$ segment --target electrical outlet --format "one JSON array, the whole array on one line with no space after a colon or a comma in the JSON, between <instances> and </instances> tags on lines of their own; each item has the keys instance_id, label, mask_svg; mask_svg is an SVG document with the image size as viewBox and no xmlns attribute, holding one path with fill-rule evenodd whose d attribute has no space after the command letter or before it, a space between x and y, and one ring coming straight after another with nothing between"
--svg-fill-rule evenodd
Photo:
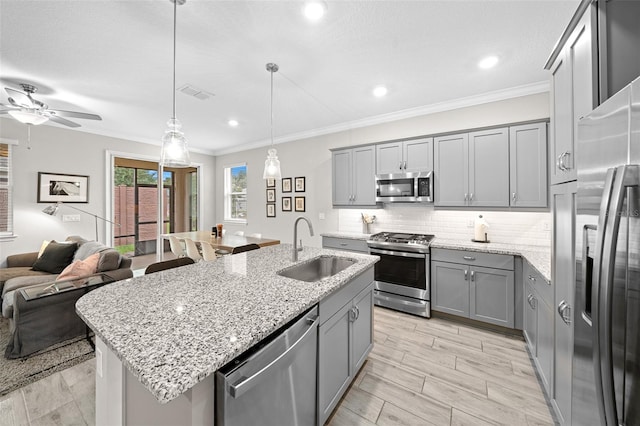
<instances>
[{"instance_id":1,"label":"electrical outlet","mask_svg":"<svg viewBox=\"0 0 640 426\"><path fill-rule=\"evenodd\" d=\"M468 220L467 225L468 228L473 228L474 226L474 220Z\"/></svg>"},{"instance_id":2,"label":"electrical outlet","mask_svg":"<svg viewBox=\"0 0 640 426\"><path fill-rule=\"evenodd\" d=\"M543 231L550 231L551 229L551 224L548 222L543 222L543 227L542 225Z\"/></svg>"},{"instance_id":3,"label":"electrical outlet","mask_svg":"<svg viewBox=\"0 0 640 426\"><path fill-rule=\"evenodd\" d=\"M320 212L319 215L319 220L325 220L325 214L324 212Z\"/></svg>"},{"instance_id":4,"label":"electrical outlet","mask_svg":"<svg viewBox=\"0 0 640 426\"><path fill-rule=\"evenodd\" d=\"M102 364L103 360L102 351L98 348L95 349L96 365L96 373L101 379L103 376L103 366Z\"/></svg>"},{"instance_id":5,"label":"electrical outlet","mask_svg":"<svg viewBox=\"0 0 640 426\"><path fill-rule=\"evenodd\" d=\"M80 215L75 215L63 215L62 217L62 221L65 222L80 222Z\"/></svg>"}]
</instances>

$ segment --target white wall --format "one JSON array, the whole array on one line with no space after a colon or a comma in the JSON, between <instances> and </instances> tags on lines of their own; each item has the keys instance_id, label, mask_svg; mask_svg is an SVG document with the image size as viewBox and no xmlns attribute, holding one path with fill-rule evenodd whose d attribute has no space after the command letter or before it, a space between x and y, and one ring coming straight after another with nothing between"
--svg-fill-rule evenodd
<instances>
[{"instance_id":1,"label":"white wall","mask_svg":"<svg viewBox=\"0 0 640 426\"><path fill-rule=\"evenodd\" d=\"M160 146L152 145L76 131L48 125L35 126L31 128L31 149L27 149L27 127L12 119L4 119L0 120L0 137L19 140L19 145L13 147L14 217L14 233L19 236L11 241L0 242L0 262L4 262L7 255L18 253L36 251L44 239L62 240L69 235L81 235L92 240L95 234L95 223L93 217L62 206L57 216L48 216L41 211L47 204L37 204L37 180L38 172L65 173L89 176L89 204L73 204L78 207L106 218L106 151L113 151L160 158ZM213 156L192 153L192 162L202 164L202 177L201 188L204 216L201 220L201 229L209 229L214 223L215 199L212 195L214 188L213 181L215 177L215 161ZM61 222L62 214L80 214L80 222ZM100 240L104 242L106 223L99 220L99 230Z\"/></svg>"},{"instance_id":2,"label":"white wall","mask_svg":"<svg viewBox=\"0 0 640 426\"><path fill-rule=\"evenodd\" d=\"M532 120L549 118L549 101L548 92L432 114L315 137L276 145L281 163L283 177L306 176L306 182L306 205L306 212L302 213L312 221L316 236L310 239L306 229L300 229L299 234L307 245L321 246L320 233L341 231L340 220L355 213L357 218L361 210L349 210L341 216L341 210L332 208L331 197L331 154L329 149L388 140ZM229 223L224 224L229 231L261 232L265 237L277 238L284 242L292 242L293 222L301 213L281 211L282 190L279 182L276 189L276 218L266 218L266 184L262 177L263 168L267 147L216 156L216 221L223 221L223 171L225 166L247 162L248 188L248 222L246 226ZM536 230L535 223L546 220L548 213L539 213L544 216L519 216L522 220L516 219L524 227L528 227L530 220ZM545 240L545 234L531 238ZM325 214L325 220L318 219L321 213ZM389 210L401 214L401 209ZM295 196L296 192L287 195ZM434 207L424 207L428 210Z\"/></svg>"}]
</instances>

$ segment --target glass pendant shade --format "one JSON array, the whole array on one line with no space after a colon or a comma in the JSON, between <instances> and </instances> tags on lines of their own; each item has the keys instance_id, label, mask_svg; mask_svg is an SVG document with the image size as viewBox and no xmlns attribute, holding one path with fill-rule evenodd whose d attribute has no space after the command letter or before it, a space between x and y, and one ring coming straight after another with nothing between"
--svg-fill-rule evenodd
<instances>
[{"instance_id":1,"label":"glass pendant shade","mask_svg":"<svg viewBox=\"0 0 640 426\"><path fill-rule=\"evenodd\" d=\"M26 110L12 110L7 112L14 118L24 124L39 125L47 121L48 121L48 117L38 112Z\"/></svg>"},{"instance_id":2,"label":"glass pendant shade","mask_svg":"<svg viewBox=\"0 0 640 426\"><path fill-rule=\"evenodd\" d=\"M172 118L167 123L168 127L162 139L162 143L161 164L165 167L188 167L191 163L186 139L183 132L181 130L182 125L178 119Z\"/></svg>"},{"instance_id":3,"label":"glass pendant shade","mask_svg":"<svg viewBox=\"0 0 640 426\"><path fill-rule=\"evenodd\" d=\"M277 156L277 150L272 148L268 150L268 155L265 161L264 173L263 174L263 179L281 179L281 173L280 162Z\"/></svg>"}]
</instances>

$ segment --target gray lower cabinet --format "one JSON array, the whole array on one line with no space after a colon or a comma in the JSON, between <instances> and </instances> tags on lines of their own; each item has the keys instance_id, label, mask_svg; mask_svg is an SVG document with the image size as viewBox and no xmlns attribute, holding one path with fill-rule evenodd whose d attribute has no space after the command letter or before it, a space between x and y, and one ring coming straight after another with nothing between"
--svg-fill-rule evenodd
<instances>
[{"instance_id":1,"label":"gray lower cabinet","mask_svg":"<svg viewBox=\"0 0 640 426\"><path fill-rule=\"evenodd\" d=\"M327 315L327 310L323 310L321 301L321 323L319 328L318 381L318 425L323 425L334 409L365 361L373 346L373 283L371 279L367 286L353 296L353 291L357 290L364 282L361 276L353 285L354 287L343 294L332 295L327 303L329 311L334 306L346 302L327 319L323 321L323 316Z\"/></svg>"},{"instance_id":2,"label":"gray lower cabinet","mask_svg":"<svg viewBox=\"0 0 640 426\"><path fill-rule=\"evenodd\" d=\"M369 145L352 148L332 151L332 188L333 194L332 201L334 206L376 206L376 201L375 178L376 158L374 145Z\"/></svg>"},{"instance_id":3,"label":"gray lower cabinet","mask_svg":"<svg viewBox=\"0 0 640 426\"><path fill-rule=\"evenodd\" d=\"M346 238L334 237L322 236L322 247L324 248L358 252L367 253L369 252L367 243L365 239L358 239Z\"/></svg>"},{"instance_id":4,"label":"gray lower cabinet","mask_svg":"<svg viewBox=\"0 0 640 426\"><path fill-rule=\"evenodd\" d=\"M433 249L431 256L431 275L432 309L436 311L443 312L510 328L515 326L515 296L514 265L513 256L497 255L464 251L441 249Z\"/></svg>"},{"instance_id":5,"label":"gray lower cabinet","mask_svg":"<svg viewBox=\"0 0 640 426\"><path fill-rule=\"evenodd\" d=\"M551 286L525 261L523 271L525 285L524 298L524 310L523 333L535 365L547 393L551 396L551 388L554 370L554 334L553 330L554 312L550 297L552 301L552 293Z\"/></svg>"}]
</instances>

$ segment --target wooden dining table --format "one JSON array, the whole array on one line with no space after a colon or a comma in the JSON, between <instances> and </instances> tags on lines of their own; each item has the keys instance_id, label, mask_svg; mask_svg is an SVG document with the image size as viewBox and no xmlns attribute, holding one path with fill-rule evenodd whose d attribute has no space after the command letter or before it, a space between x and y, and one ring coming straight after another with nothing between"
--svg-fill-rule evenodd
<instances>
[{"instance_id":1,"label":"wooden dining table","mask_svg":"<svg viewBox=\"0 0 640 426\"><path fill-rule=\"evenodd\" d=\"M183 232L162 234L163 238L168 239L169 236L173 236L181 240L190 239L196 242L208 242L217 250L225 250L231 252L236 247L254 243L261 247L280 244L280 240L236 235L229 235L227 234L216 238L210 231L192 231L188 232Z\"/></svg>"}]
</instances>

